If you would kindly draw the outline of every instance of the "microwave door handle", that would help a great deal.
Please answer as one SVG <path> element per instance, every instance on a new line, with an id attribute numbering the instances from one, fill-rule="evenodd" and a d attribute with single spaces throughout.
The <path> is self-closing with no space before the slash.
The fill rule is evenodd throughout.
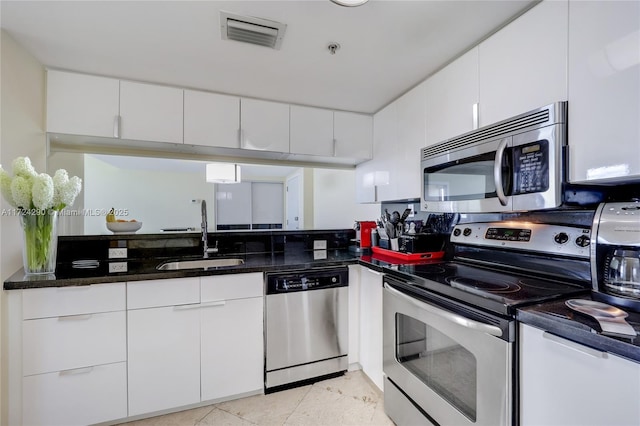
<path id="1" fill-rule="evenodd" d="M 503 139 L 500 143 L 497 149 L 494 164 L 494 181 L 496 189 L 496 193 L 501 205 L 503 206 L 507 206 L 508 200 L 504 192 L 504 189 L 502 185 L 502 161 L 505 149 L 508 143 L 508 139 Z"/>
<path id="2" fill-rule="evenodd" d="M 500 328 L 495 326 L 469 319 L 451 312 L 436 308 L 428 304 L 419 301 L 393 288 L 386 283 L 384 283 L 384 288 L 395 296 L 424 310 L 432 314 L 439 316 L 444 319 L 469 329 L 471 329 L 498 337 L 502 337 L 502 332 Z"/>

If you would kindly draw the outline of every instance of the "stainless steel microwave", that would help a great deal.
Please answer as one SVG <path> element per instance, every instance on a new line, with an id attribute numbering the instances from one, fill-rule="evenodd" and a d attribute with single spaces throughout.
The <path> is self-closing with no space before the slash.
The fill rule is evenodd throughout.
<path id="1" fill-rule="evenodd" d="M 422 185 L 421 210 L 431 212 L 452 212 L 469 213 L 538 210 L 554 208 L 562 205 L 562 184 L 565 178 L 565 148 L 567 144 L 567 102 L 557 102 L 422 149 L 421 154 Z"/>

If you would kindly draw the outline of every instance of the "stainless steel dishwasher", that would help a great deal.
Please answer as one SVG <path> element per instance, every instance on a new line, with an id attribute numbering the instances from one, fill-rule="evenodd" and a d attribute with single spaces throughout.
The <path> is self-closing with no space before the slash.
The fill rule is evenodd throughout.
<path id="1" fill-rule="evenodd" d="M 347 370 L 348 330 L 348 267 L 332 267 L 265 274 L 266 289 L 265 306 L 265 392 L 271 392 L 311 382 L 318 378 L 341 374 Z"/>

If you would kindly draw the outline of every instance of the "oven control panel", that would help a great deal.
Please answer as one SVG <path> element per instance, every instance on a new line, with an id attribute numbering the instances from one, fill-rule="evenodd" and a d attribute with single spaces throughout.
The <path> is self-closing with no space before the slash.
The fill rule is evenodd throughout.
<path id="1" fill-rule="evenodd" d="M 486 223 L 469 223 L 456 225 L 451 235 L 451 243 L 489 247 L 498 247 L 508 249 L 515 249 L 583 258 L 590 258 L 591 228 L 521 222 L 488 222 Z"/>

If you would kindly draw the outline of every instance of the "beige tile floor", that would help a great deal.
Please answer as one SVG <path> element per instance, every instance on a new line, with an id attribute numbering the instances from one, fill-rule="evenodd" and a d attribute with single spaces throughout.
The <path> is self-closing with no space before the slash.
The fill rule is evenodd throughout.
<path id="1" fill-rule="evenodd" d="M 198 408 L 123 424 L 129 426 L 231 426 L 260 425 L 271 426 L 316 425 L 323 426 L 352 425 L 393 426 L 393 422 L 384 413 L 382 394 L 361 371 L 354 371 L 337 378 L 325 380 L 314 384 L 265 395 L 258 395 Z"/>

